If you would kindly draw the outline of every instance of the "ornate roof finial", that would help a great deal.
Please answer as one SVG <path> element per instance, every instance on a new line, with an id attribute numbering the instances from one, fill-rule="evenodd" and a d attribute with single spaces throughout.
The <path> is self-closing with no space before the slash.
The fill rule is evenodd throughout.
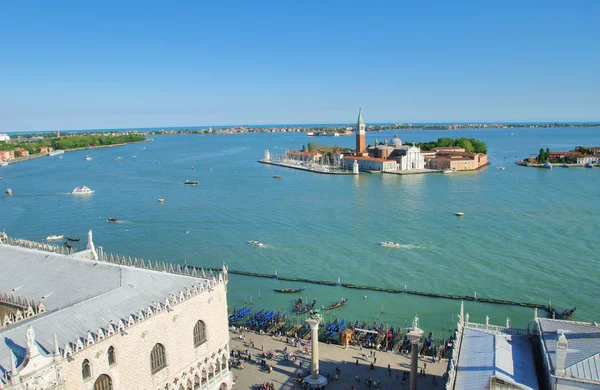
<path id="1" fill-rule="evenodd" d="M 359 112 L 358 121 L 359 124 L 363 124 L 364 122 L 363 123 L 362 112 L 362 108 L 359 108 Z"/>
<path id="2" fill-rule="evenodd" d="M 54 356 L 56 357 L 60 356 L 60 351 L 56 332 L 53 332 L 54 340 Z"/>
<path id="3" fill-rule="evenodd" d="M 11 359 L 11 382 L 12 384 L 16 384 L 20 382 L 19 372 L 17 371 L 16 357 L 11 349 L 10 353 Z"/>

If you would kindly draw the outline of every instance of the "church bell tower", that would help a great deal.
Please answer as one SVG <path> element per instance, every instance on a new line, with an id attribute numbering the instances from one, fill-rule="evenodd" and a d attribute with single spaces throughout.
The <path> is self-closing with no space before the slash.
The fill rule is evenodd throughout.
<path id="1" fill-rule="evenodd" d="M 358 118 L 356 132 L 356 154 L 359 155 L 366 153 L 366 134 L 365 125 L 362 116 L 362 112 L 360 108 Z"/>

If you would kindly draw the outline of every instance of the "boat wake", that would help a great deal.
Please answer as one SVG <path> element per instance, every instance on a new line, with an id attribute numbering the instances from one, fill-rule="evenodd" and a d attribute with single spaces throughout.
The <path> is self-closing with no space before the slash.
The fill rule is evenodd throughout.
<path id="1" fill-rule="evenodd" d="M 418 245 L 412 244 L 403 244 L 392 242 L 383 242 L 379 244 L 383 247 L 397 249 L 406 249 L 410 250 L 419 249 L 426 249 L 423 247 Z"/>

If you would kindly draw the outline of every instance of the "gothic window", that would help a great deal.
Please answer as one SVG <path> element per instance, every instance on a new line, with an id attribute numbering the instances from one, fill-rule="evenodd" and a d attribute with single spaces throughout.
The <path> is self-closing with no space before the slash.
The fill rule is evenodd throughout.
<path id="1" fill-rule="evenodd" d="M 156 373 L 166 366 L 166 355 L 165 348 L 162 344 L 158 343 L 152 348 L 151 354 L 151 370 L 152 374 Z"/>
<path id="2" fill-rule="evenodd" d="M 85 359 L 82 363 L 82 376 L 83 380 L 86 380 L 90 378 L 91 376 L 91 369 L 89 360 Z"/>
<path id="3" fill-rule="evenodd" d="M 200 320 L 198 320 L 194 328 L 193 332 L 194 342 L 194 346 L 197 347 L 207 341 L 206 332 L 206 326 L 204 322 Z"/>
<path id="4" fill-rule="evenodd" d="M 107 351 L 108 359 L 109 366 L 116 364 L 116 360 L 115 349 L 113 346 L 110 346 Z"/>
<path id="5" fill-rule="evenodd" d="M 102 374 L 97 379 L 94 384 L 94 390 L 113 390 L 112 381 L 110 377 L 108 375 Z"/>

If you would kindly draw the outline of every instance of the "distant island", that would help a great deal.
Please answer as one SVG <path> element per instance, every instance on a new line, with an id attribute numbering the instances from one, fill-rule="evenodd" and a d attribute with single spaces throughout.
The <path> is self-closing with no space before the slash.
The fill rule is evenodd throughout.
<path id="1" fill-rule="evenodd" d="M 531 156 L 522 160 L 517 161 L 518 166 L 519 165 L 531 167 L 552 168 L 552 164 L 560 164 L 564 167 L 592 167 L 600 164 L 600 146 L 579 146 L 569 151 L 552 151 L 548 148 L 544 150 L 542 147 L 536 157 Z"/>

